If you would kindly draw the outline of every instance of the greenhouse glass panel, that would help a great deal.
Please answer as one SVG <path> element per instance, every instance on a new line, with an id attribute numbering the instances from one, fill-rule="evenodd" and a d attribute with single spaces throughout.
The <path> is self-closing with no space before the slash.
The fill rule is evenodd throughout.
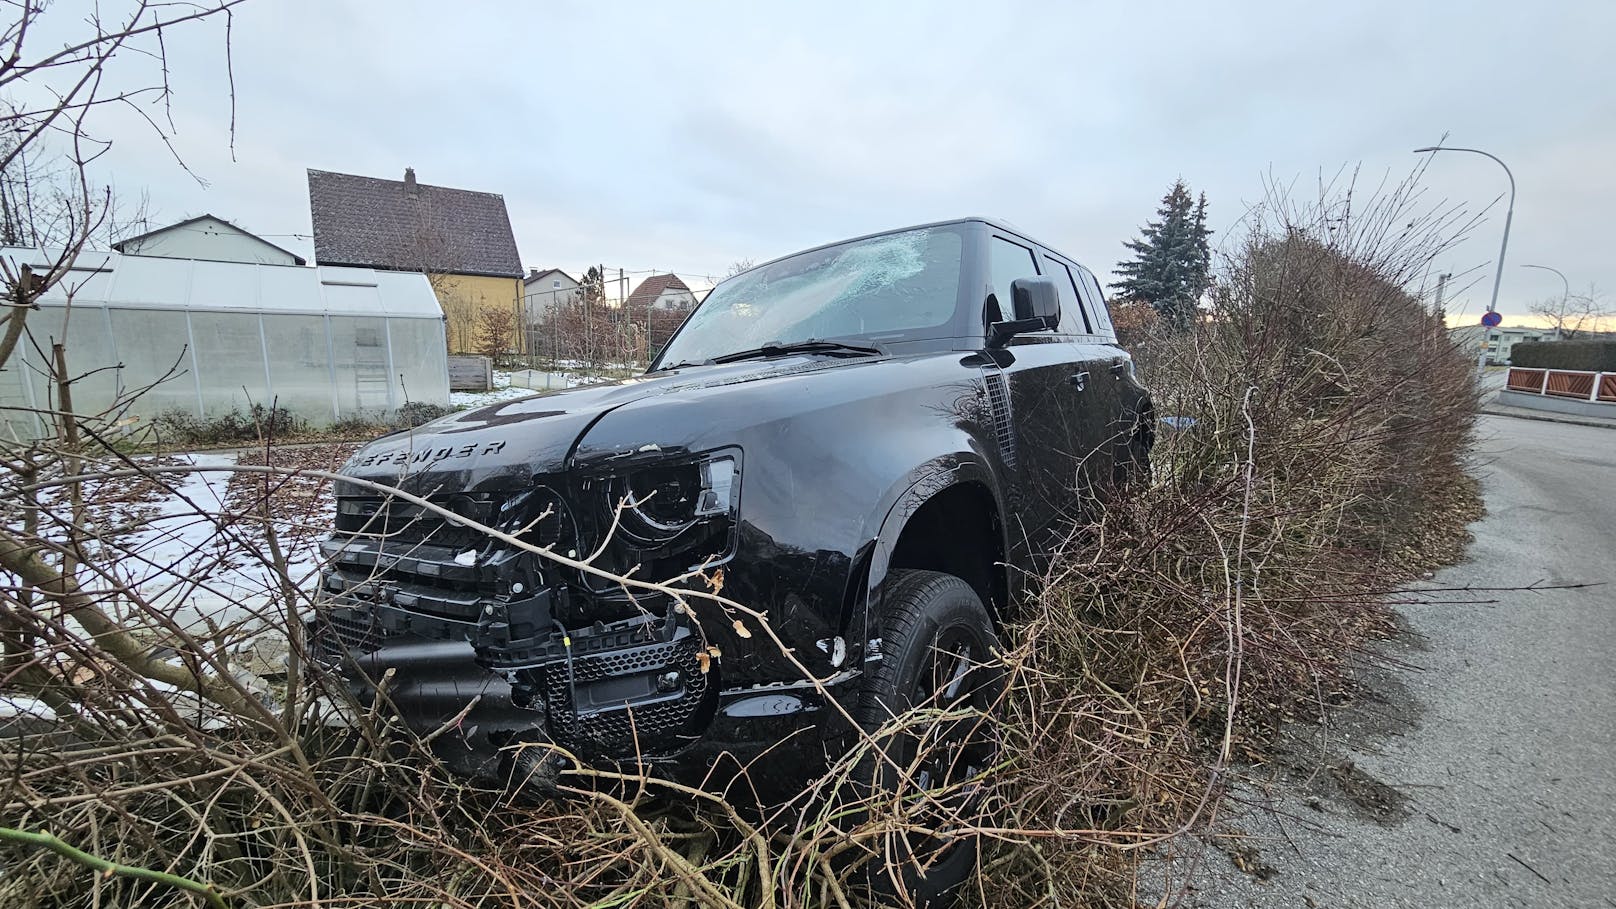
<path id="1" fill-rule="evenodd" d="M 183 311 L 113 308 L 108 311 L 121 364 L 120 381 L 126 395 L 134 395 L 146 386 L 154 386 L 137 396 L 128 410 L 131 414 L 149 418 L 170 410 L 180 410 L 195 415 L 198 397 L 188 342 L 186 315 Z"/>
<path id="2" fill-rule="evenodd" d="M 0 409 L 0 433 L 12 431 L 21 439 L 51 435 L 51 427 L 32 413 L 58 397 L 46 369 L 50 340 L 63 332 L 63 309 L 71 304 L 73 315 L 66 320 L 68 365 L 75 377 L 74 408 L 85 415 L 113 409 L 146 421 L 171 410 L 205 421 L 274 401 L 321 427 L 336 417 L 386 417 L 408 400 L 443 405 L 449 402 L 441 307 L 425 275 L 333 266 L 305 267 L 98 253 L 83 253 L 64 280 L 46 291 L 28 325 L 39 351 L 24 343 L 0 374 Z M 62 251 L 3 246 L 0 255 L 13 269 L 56 261 Z"/>
<path id="3" fill-rule="evenodd" d="M 116 402 L 118 378 L 115 370 L 100 368 L 105 364 L 118 362 L 107 328 L 105 312 L 99 307 L 78 306 L 70 307 L 44 306 L 27 321 L 28 330 L 39 350 L 30 345 L 26 351 L 27 362 L 33 366 L 27 372 L 34 385 L 34 401 L 39 408 L 56 408 L 59 396 L 48 360 L 53 358 L 52 345 L 63 341 L 68 375 L 74 378 L 72 389 L 74 412 L 86 417 L 98 416 L 111 410 Z"/>
<path id="4" fill-rule="evenodd" d="M 442 353 L 445 349 L 444 326 L 441 320 L 393 318 L 388 321 L 398 386 L 396 399 L 400 405 L 410 401 L 418 402 L 441 403 L 446 400 L 448 383 L 447 362 Z"/>
<path id="5" fill-rule="evenodd" d="M 333 418 L 333 400 L 329 352 L 327 344 L 325 318 L 317 315 L 290 315 L 266 314 L 262 319 L 269 358 L 271 391 L 278 405 L 307 420 L 323 423 Z"/>
<path id="6" fill-rule="evenodd" d="M 364 416 L 380 417 L 393 408 L 389 388 L 389 358 L 384 320 L 380 318 L 331 316 L 330 320 L 336 395 L 341 417 Z"/>
<path id="7" fill-rule="evenodd" d="M 246 415 L 254 404 L 269 405 L 270 395 L 267 387 L 259 316 L 255 313 L 229 313 L 192 311 L 191 316 L 191 331 L 196 347 L 196 355 L 202 391 L 203 416 L 210 420 L 234 410 Z"/>
<path id="8" fill-rule="evenodd" d="M 23 350 L 20 345 L 14 354 L 0 370 L 0 432 L 8 439 L 20 440 L 33 438 L 42 434 L 42 424 L 36 419 L 31 402 L 21 377 L 27 370 L 22 361 Z"/>

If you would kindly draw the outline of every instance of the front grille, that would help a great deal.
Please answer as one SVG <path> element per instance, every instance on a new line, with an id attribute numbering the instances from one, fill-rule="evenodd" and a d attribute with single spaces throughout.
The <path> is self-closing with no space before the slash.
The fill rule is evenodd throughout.
<path id="1" fill-rule="evenodd" d="M 418 504 L 390 497 L 342 497 L 338 503 L 336 526 L 337 534 L 383 540 L 390 543 L 423 544 L 461 549 L 481 547 L 487 540 L 483 534 Z M 499 501 L 492 494 L 432 496 L 427 501 L 483 524 L 492 526 L 497 520 Z"/>
<path id="2" fill-rule="evenodd" d="M 330 610 L 309 625 L 313 642 L 328 658 L 340 657 L 345 649 L 367 654 L 379 650 L 388 635 L 387 631 L 378 625 L 369 611 L 339 608 Z"/>
<path id="3" fill-rule="evenodd" d="M 321 548 L 335 567 L 352 575 L 355 580 L 393 582 L 487 595 L 498 592 L 500 582 L 519 580 L 531 589 L 536 578 L 507 576 L 491 566 L 509 565 L 518 550 L 457 518 L 518 535 L 527 543 L 559 548 L 564 538 L 576 538 L 572 514 L 561 497 L 544 485 L 515 492 L 486 492 L 430 496 L 427 501 L 450 512 L 452 516 L 397 497 L 345 496 L 338 498 L 335 531 Z"/>

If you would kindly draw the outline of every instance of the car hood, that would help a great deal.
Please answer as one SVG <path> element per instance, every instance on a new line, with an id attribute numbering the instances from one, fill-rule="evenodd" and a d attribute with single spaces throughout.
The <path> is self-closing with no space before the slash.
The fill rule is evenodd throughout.
<path id="1" fill-rule="evenodd" d="M 602 416 L 625 405 L 660 397 L 675 398 L 697 394 L 722 386 L 807 375 L 868 362 L 818 356 L 792 356 L 767 360 L 695 367 L 522 397 L 452 414 L 416 428 L 384 436 L 363 447 L 343 467 L 342 474 L 394 486 L 419 495 L 443 491 L 467 492 L 517 488 L 530 484 L 533 477 L 566 471 L 581 436 Z M 646 444 L 654 446 L 660 430 L 651 419 L 644 428 Z"/>

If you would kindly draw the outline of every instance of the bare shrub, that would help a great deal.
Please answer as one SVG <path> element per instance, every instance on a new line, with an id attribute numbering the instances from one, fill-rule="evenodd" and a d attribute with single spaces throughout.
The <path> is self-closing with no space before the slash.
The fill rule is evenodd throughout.
<path id="1" fill-rule="evenodd" d="M 1021 761 L 1007 774 L 999 825 L 1022 833 L 1005 837 L 981 896 L 987 905 L 1028 905 L 1051 892 L 1099 892 L 1130 906 L 1136 860 L 1147 849 L 1170 849 L 1174 834 L 1204 827 L 1216 810 L 1225 770 L 1236 760 L 1257 756 L 1280 716 L 1321 713 L 1341 687 L 1341 664 L 1361 644 L 1390 630 L 1383 599 L 1419 569 L 1458 557 L 1479 504 L 1464 467 L 1477 402 L 1470 365 L 1410 288 L 1426 262 L 1466 226 L 1456 211 L 1417 212 L 1412 181 L 1354 210 L 1351 193 L 1300 207 L 1276 195 L 1223 266 L 1209 317 L 1185 335 L 1153 337 L 1141 354 L 1159 413 L 1172 416 L 1155 451 L 1156 484 L 1108 507 L 1093 525 L 1081 528 L 1015 636 L 1022 646 L 1008 658 L 1017 671 L 1004 726 Z"/>

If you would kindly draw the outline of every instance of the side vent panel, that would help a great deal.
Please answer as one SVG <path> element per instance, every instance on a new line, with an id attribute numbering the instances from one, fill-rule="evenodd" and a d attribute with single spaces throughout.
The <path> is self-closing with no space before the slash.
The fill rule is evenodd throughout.
<path id="1" fill-rule="evenodd" d="M 1001 371 L 990 370 L 985 373 L 986 386 L 996 436 L 1002 459 L 1006 466 L 1013 471 L 1018 469 L 1018 461 L 1015 435 L 1011 415 L 1009 397 L 1005 378 Z"/>

